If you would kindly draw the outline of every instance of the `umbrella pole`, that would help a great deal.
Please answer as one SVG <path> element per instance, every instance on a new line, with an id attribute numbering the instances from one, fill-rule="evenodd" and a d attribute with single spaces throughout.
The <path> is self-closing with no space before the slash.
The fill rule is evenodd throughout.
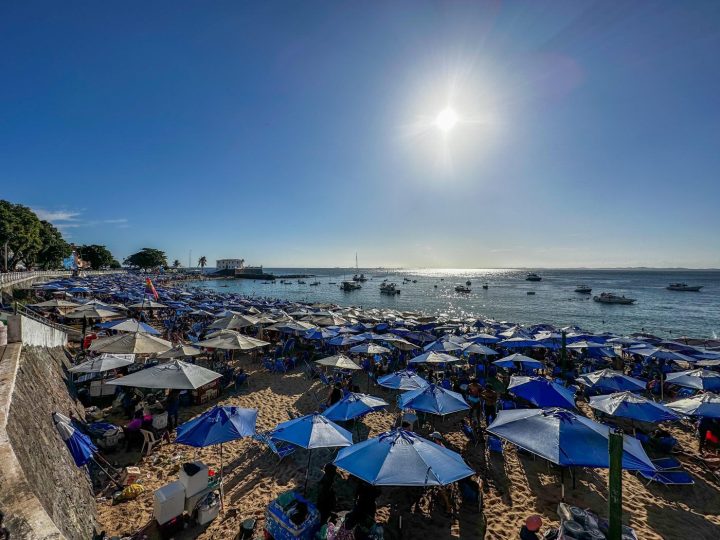
<path id="1" fill-rule="evenodd" d="M 220 491 L 221 509 L 224 513 L 224 493 L 223 462 L 223 445 L 221 442 L 220 447 Z"/>
<path id="2" fill-rule="evenodd" d="M 565 495 L 564 476 L 565 468 L 561 466 L 561 502 L 565 503 Z"/>
<path id="3" fill-rule="evenodd" d="M 311 462 L 312 450 L 308 448 L 308 460 L 306 468 L 306 474 L 303 491 L 303 495 L 305 495 L 307 490 L 307 486 L 309 473 L 309 470 Z"/>

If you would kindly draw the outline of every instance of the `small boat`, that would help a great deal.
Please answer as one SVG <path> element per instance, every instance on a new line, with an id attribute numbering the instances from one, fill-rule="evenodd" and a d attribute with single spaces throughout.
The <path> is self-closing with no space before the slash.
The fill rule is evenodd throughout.
<path id="1" fill-rule="evenodd" d="M 327 282 L 332 285 L 338 284 L 336 283 L 338 282 L 331 281 Z"/>
<path id="2" fill-rule="evenodd" d="M 394 295 L 400 294 L 401 291 L 397 287 L 395 283 L 387 283 L 385 282 L 380 285 L 380 290 L 381 294 Z"/>
<path id="3" fill-rule="evenodd" d="M 320 285 L 320 282 L 319 281 L 315 281 L 311 283 L 310 282 L 310 286 L 316 286 Z"/>
<path id="4" fill-rule="evenodd" d="M 672 283 L 667 286 L 667 290 L 677 291 L 692 292 L 699 292 L 704 286 L 692 286 L 685 283 Z"/>
<path id="5" fill-rule="evenodd" d="M 456 285 L 454 291 L 460 293 L 470 293 L 471 291 L 472 290 L 468 287 L 464 285 Z"/>
<path id="6" fill-rule="evenodd" d="M 527 291 L 526 294 L 529 295 L 534 295 L 536 294 L 535 291 Z"/>
<path id="7" fill-rule="evenodd" d="M 470 285 L 471 287 L 471 281 L 469 280 L 465 282 L 465 285 L 469 287 Z"/>
<path id="8" fill-rule="evenodd" d="M 489 287 L 487 283 L 486 283 L 482 285 L 482 287 L 484 290 L 488 290 Z"/>
<path id="9" fill-rule="evenodd" d="M 599 296 L 597 295 L 593 297 L 593 301 L 597 302 L 609 304 L 621 304 L 626 305 L 633 304 L 637 299 L 628 298 L 624 296 L 619 296 L 612 293 L 601 293 Z"/>
<path id="10" fill-rule="evenodd" d="M 542 278 L 538 274 L 534 273 L 531 272 L 526 275 L 526 281 L 532 281 L 537 282 L 542 280 Z"/>
<path id="11" fill-rule="evenodd" d="M 297 283 L 300 284 L 306 284 L 306 282 L 302 280 L 297 280 Z"/>
<path id="12" fill-rule="evenodd" d="M 353 281 L 358 282 L 363 282 L 367 281 L 367 278 L 362 273 L 358 275 L 357 274 L 352 277 Z"/>
<path id="13" fill-rule="evenodd" d="M 361 288 L 361 286 L 359 282 L 353 281 L 343 281 L 340 286 L 340 289 L 347 292 L 357 290 Z"/>
<path id="14" fill-rule="evenodd" d="M 592 288 L 586 285 L 578 285 L 575 290 L 575 292 L 585 294 L 590 294 L 592 290 Z"/>

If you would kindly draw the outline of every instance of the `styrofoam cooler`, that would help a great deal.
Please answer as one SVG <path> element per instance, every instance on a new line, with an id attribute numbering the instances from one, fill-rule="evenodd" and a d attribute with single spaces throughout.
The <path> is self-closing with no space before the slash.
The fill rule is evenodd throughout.
<path id="1" fill-rule="evenodd" d="M 197 519 L 199 524 L 202 525 L 206 524 L 214 520 L 218 516 L 220 509 L 220 503 L 219 499 L 215 498 L 210 501 L 211 502 L 205 504 L 201 504 L 198 509 L 198 517 Z"/>
<path id="2" fill-rule="evenodd" d="M 185 486 L 179 481 L 175 481 L 160 488 L 154 492 L 154 517 L 161 526 L 184 512 L 185 500 Z"/>
<path id="3" fill-rule="evenodd" d="M 186 497 L 191 497 L 204 490 L 208 487 L 209 475 L 208 466 L 200 461 L 195 461 L 190 463 L 198 467 L 198 471 L 194 475 L 189 475 L 185 470 L 185 466 L 181 467 L 179 473 L 179 481 L 184 485 Z"/>

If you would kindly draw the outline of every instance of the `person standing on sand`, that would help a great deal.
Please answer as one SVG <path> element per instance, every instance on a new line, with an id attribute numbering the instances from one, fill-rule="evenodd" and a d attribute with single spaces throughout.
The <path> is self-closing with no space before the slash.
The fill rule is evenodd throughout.
<path id="1" fill-rule="evenodd" d="M 496 415 L 497 411 L 498 394 L 492 387 L 490 384 L 486 384 L 482 396 L 484 400 L 483 408 L 486 424 L 489 426 Z"/>

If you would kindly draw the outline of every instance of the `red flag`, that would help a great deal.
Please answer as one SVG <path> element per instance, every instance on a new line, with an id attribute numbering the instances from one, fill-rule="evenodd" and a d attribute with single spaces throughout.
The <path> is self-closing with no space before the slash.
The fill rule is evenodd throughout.
<path id="1" fill-rule="evenodd" d="M 153 296 L 155 300 L 159 300 L 159 296 L 150 278 L 146 278 L 145 294 L 148 294 Z"/>

